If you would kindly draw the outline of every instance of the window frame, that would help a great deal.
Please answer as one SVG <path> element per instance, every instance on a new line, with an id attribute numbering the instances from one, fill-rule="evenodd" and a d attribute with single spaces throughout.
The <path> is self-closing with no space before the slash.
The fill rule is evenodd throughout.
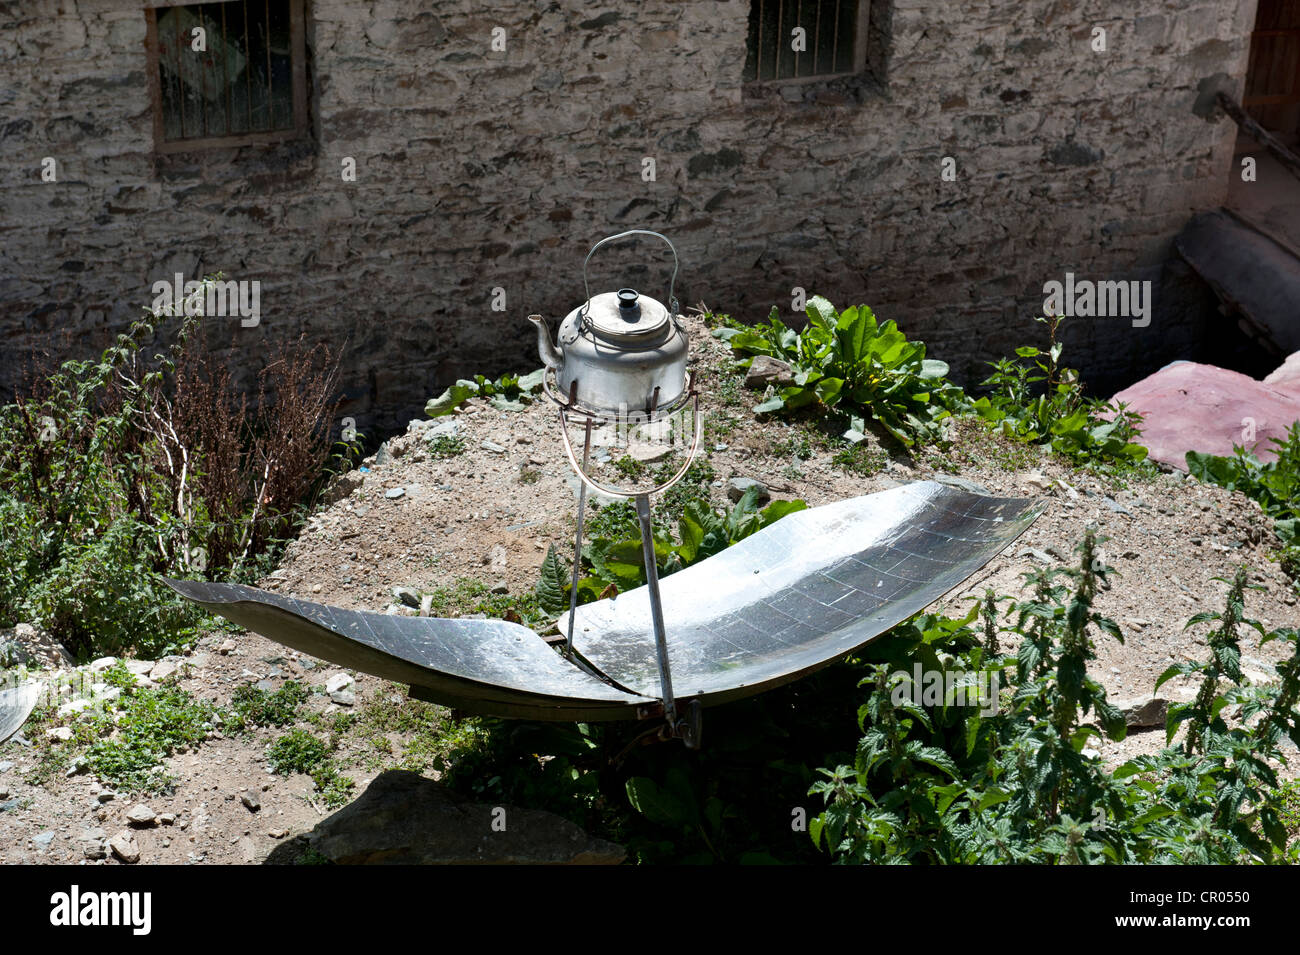
<path id="1" fill-rule="evenodd" d="M 867 69 L 870 15 L 874 0 L 848 0 L 857 3 L 857 13 L 853 52 L 853 65 L 851 70 L 832 73 L 822 73 L 805 76 L 765 79 L 758 78 L 743 80 L 743 84 L 748 87 L 767 87 L 810 84 L 848 78 L 862 75 Z M 749 57 L 748 35 L 746 41 L 746 56 L 742 64 L 742 72 Z M 750 10 L 760 0 L 750 0 L 749 5 Z M 761 60 L 756 65 L 756 73 L 760 71 Z M 789 42 L 787 36 L 782 42 Z M 750 14 L 747 8 L 746 18 Z"/>
<path id="2" fill-rule="evenodd" d="M 165 135 L 160 74 L 157 11 L 174 7 L 197 6 L 203 3 L 223 2 L 223 0 L 176 0 L 176 2 L 156 2 L 146 8 L 146 48 L 153 122 L 154 149 L 156 153 L 168 154 L 207 149 L 226 148 L 291 141 L 306 137 L 310 127 L 307 104 L 306 49 L 305 35 L 304 0 L 289 0 L 291 83 L 293 126 L 285 129 L 249 132 L 217 136 L 207 136 L 168 140 Z"/>

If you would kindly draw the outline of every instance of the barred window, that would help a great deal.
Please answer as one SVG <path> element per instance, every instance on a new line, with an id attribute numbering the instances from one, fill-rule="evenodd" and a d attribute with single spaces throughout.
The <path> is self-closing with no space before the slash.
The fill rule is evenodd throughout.
<path id="1" fill-rule="evenodd" d="M 850 74 L 861 70 L 865 57 L 865 31 L 868 15 L 868 0 L 751 0 L 744 81 L 789 80 Z"/>
<path id="2" fill-rule="evenodd" d="M 226 0 L 151 8 L 146 11 L 156 148 L 163 152 L 278 141 L 299 137 L 307 130 L 305 40 L 302 0 Z"/>

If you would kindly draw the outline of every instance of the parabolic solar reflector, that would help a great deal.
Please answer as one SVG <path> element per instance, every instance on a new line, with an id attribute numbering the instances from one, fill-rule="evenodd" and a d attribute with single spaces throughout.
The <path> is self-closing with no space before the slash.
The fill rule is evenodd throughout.
<path id="1" fill-rule="evenodd" d="M 712 557 L 660 580 L 667 635 L 668 660 L 676 698 L 711 705 L 738 699 L 789 682 L 836 661 L 922 609 L 970 576 L 1023 532 L 1042 512 L 1032 501 L 977 495 L 933 482 L 921 482 L 794 513 Z M 343 610 L 237 585 L 173 580 L 172 586 L 186 597 L 240 625 L 309 655 L 411 686 L 415 695 L 461 709 L 498 716 L 561 720 L 632 719 L 640 706 L 659 700 L 660 691 L 649 599 L 645 587 L 577 608 L 574 645 L 582 661 L 569 662 L 529 628 L 499 620 L 422 618 Z"/>
<path id="2" fill-rule="evenodd" d="M 30 681 L 14 686 L 0 687 L 0 743 L 6 741 L 20 729 L 38 702 L 42 686 L 38 681 Z"/>
<path id="3" fill-rule="evenodd" d="M 799 678 L 844 656 L 930 604 L 971 575 L 1021 534 L 1041 513 L 1027 500 L 976 495 L 933 482 L 921 482 L 794 513 L 707 560 L 660 580 L 673 689 L 679 698 L 697 698 L 707 706 L 747 696 Z M 633 691 L 654 695 L 659 684 L 650 634 L 650 609 L 645 588 L 577 608 L 574 646 L 594 665 Z"/>

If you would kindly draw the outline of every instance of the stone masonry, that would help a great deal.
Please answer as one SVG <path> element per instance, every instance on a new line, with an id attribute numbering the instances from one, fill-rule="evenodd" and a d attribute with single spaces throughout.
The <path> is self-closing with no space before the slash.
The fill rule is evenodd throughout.
<path id="1" fill-rule="evenodd" d="M 312 137 L 299 143 L 155 155 L 141 0 L 11 0 L 0 4 L 0 395 L 10 395 L 33 349 L 88 356 L 151 300 L 151 283 L 180 271 L 189 279 L 217 271 L 262 283 L 261 324 L 219 330 L 242 380 L 251 380 L 272 343 L 302 332 L 344 348 L 348 412 L 373 429 L 393 428 L 459 375 L 534 368 L 528 312 L 560 317 L 582 300 L 581 260 L 596 238 L 630 228 L 659 229 L 674 239 L 682 259 L 679 300 L 758 319 L 775 303 L 788 314 L 796 285 L 845 305 L 864 300 L 971 380 L 988 360 L 1041 336 L 1042 284 L 1071 272 L 1094 279 L 1168 278 L 1171 240 L 1194 212 L 1218 205 L 1226 191 L 1236 128 L 1192 116 L 1198 80 L 1217 73 L 1243 78 L 1256 0 L 971 0 L 961 3 L 872 0 L 869 73 L 851 79 L 756 87 L 742 84 L 749 0 L 589 3 L 576 0 L 306 0 Z M 1072 320 L 1067 353 L 1092 382 L 1120 381 L 1190 352 L 1201 330 L 1193 313 L 1161 305 L 1146 329 L 1119 318 Z M 631 285 L 663 298 L 667 258 L 653 243 L 634 243 L 592 265 L 595 290 Z M 42 158 L 57 160 L 57 182 L 41 181 Z M 941 179 L 944 156 L 955 159 L 956 182 Z M 344 158 L 356 159 L 356 182 L 341 178 Z M 505 28 L 506 50 L 490 49 L 495 27 Z M 505 290 L 506 311 L 492 310 L 493 288 Z M 1106 52 L 1092 49 L 1096 27 L 1106 30 Z M 655 159 L 655 181 L 643 179 L 644 158 Z"/>

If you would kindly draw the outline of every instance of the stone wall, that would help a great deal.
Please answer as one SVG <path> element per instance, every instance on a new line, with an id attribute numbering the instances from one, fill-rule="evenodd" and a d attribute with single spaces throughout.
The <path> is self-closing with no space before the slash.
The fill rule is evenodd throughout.
<path id="1" fill-rule="evenodd" d="M 1244 76 L 1255 1 L 1135 0 L 1124 5 L 1100 0 L 874 0 L 870 75 L 849 80 L 742 90 L 748 0 L 609 3 L 440 0 L 307 0 L 313 135 L 311 142 L 155 156 L 142 3 L 125 0 L 16 0 L 0 3 L 0 334 L 0 391 L 13 389 L 23 357 L 40 347 L 85 354 L 130 320 L 160 278 L 216 272 L 262 282 L 261 325 L 218 329 L 240 374 L 251 377 L 275 341 L 301 332 L 346 348 L 344 384 L 362 426 L 392 428 L 459 374 L 535 367 L 524 316 L 536 310 L 558 318 L 581 300 L 580 261 L 595 238 L 633 227 L 670 234 L 682 257 L 679 299 L 755 319 L 802 287 L 844 304 L 865 300 L 970 378 L 981 362 L 1038 336 L 1043 283 L 1069 271 L 1096 279 L 1160 278 L 1172 238 L 1194 211 L 1216 205 L 1225 193 L 1235 129 L 1192 116 L 1197 80 L 1215 73 Z M 1074 319 L 1068 345 L 1091 381 L 1114 381 L 1188 352 L 1200 331 L 1192 310 L 1165 307 L 1144 330 L 1120 319 Z M 652 244 L 593 261 L 595 289 L 631 284 L 661 298 L 665 258 Z M 41 181 L 41 159 L 57 159 L 58 182 Z M 490 50 L 493 27 L 506 29 L 506 52 Z M 343 158 L 356 159 L 357 182 L 342 182 Z M 1092 50 L 1093 28 L 1107 30 L 1107 52 Z M 943 157 L 956 160 L 957 181 L 941 180 Z M 505 289 L 507 311 L 490 309 L 493 288 Z M 643 181 L 643 157 L 655 158 L 656 181 Z"/>

